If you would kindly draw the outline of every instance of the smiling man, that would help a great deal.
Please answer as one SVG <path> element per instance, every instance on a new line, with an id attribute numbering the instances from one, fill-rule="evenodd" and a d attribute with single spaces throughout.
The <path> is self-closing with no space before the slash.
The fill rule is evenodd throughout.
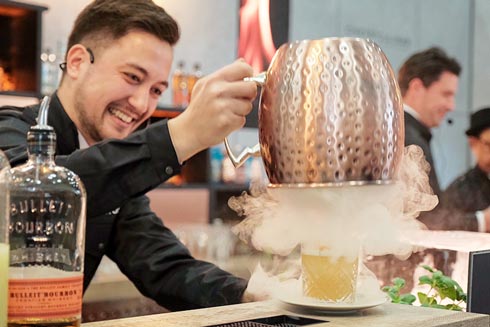
<path id="1" fill-rule="evenodd" d="M 255 82 L 244 82 L 243 78 L 252 75 L 252 67 L 239 60 L 201 79 L 196 83 L 190 105 L 181 115 L 173 119 L 146 126 L 148 119 L 156 109 L 159 97 L 167 88 L 173 53 L 173 47 L 179 38 L 179 26 L 165 11 L 150 0 L 96 0 L 87 6 L 77 18 L 70 36 L 60 86 L 53 96 L 48 114 L 48 123 L 54 127 L 57 135 L 56 162 L 80 175 L 87 192 L 87 216 L 84 289 L 88 286 L 103 256 L 108 256 L 143 294 L 170 309 L 186 309 L 237 303 L 244 299 L 247 282 L 228 273 L 209 263 L 194 259 L 187 249 L 150 209 L 149 200 L 144 194 L 180 171 L 181 164 L 197 152 L 221 142 L 229 133 L 243 126 L 257 92 Z M 38 106 L 24 108 L 0 107 L 0 149 L 6 152 L 12 166 L 24 163 L 27 158 L 26 134 L 30 126 L 36 124 Z"/>
<path id="2" fill-rule="evenodd" d="M 440 197 L 441 193 L 440 187 L 435 169 L 430 143 L 432 138 L 431 129 L 440 126 L 447 113 L 455 109 L 455 100 L 461 68 L 459 64 L 454 58 L 450 58 L 441 48 L 433 47 L 414 54 L 403 63 L 398 73 L 398 80 L 404 104 L 405 134 L 405 146 L 412 145 L 418 145 L 423 151 L 426 159 L 430 166 L 429 176 L 429 183 L 434 193 Z M 417 219 L 431 229 L 445 229 L 447 225 L 446 214 L 441 213 L 443 210 L 440 205 L 430 212 L 421 212 Z M 408 287 L 412 288 L 413 274 L 417 266 L 422 262 L 424 254 L 419 252 L 413 254 L 405 263 L 400 272 L 394 274 L 411 278 Z M 454 256 L 446 257 L 442 252 L 426 250 L 426 254 L 432 254 L 435 268 L 441 270 L 450 276 L 450 263 L 454 260 Z M 399 259 L 392 258 L 396 263 Z"/>
<path id="3" fill-rule="evenodd" d="M 172 60 L 172 47 L 168 42 L 162 41 L 155 36 L 146 32 L 136 30 L 111 42 L 110 46 L 100 45 L 94 37 L 83 38 L 77 42 L 70 40 L 73 44 L 67 54 L 67 60 L 64 79 L 58 91 L 59 98 L 71 120 L 73 121 L 88 144 L 93 144 L 107 138 L 123 138 L 127 136 L 151 116 L 155 109 L 160 96 L 166 89 L 168 85 L 167 81 Z M 92 55 L 93 62 L 85 60 Z M 144 46 L 152 43 L 152 47 Z"/>
<path id="4" fill-rule="evenodd" d="M 417 145 L 421 147 L 431 168 L 429 174 L 429 183 L 436 195 L 440 195 L 441 191 L 435 169 L 430 143 L 432 136 L 430 129 L 439 126 L 448 112 L 453 111 L 455 107 L 455 98 L 458 86 L 458 81 L 461 68 L 456 60 L 447 56 L 443 50 L 434 47 L 414 54 L 403 63 L 398 74 L 398 80 L 403 99 L 405 112 L 405 145 Z"/>

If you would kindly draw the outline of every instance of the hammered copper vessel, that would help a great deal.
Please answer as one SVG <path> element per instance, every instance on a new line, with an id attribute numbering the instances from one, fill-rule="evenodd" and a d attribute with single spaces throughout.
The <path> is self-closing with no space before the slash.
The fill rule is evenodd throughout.
<path id="1" fill-rule="evenodd" d="M 259 139 L 260 151 L 271 186 L 329 186 L 391 183 L 401 159 L 404 143 L 403 107 L 400 93 L 392 67 L 380 47 L 370 40 L 354 38 L 327 38 L 319 40 L 307 40 L 285 44 L 278 49 L 266 73 L 252 79 L 262 85 L 259 112 Z M 254 150 L 248 148 L 236 159 L 229 150 L 230 156 L 237 166 L 259 150 L 258 144 Z"/>

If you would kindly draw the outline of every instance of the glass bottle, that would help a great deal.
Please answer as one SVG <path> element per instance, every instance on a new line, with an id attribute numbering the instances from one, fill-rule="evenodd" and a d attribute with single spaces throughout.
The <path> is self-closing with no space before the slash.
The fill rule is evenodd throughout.
<path id="1" fill-rule="evenodd" d="M 193 71 L 188 77 L 188 86 L 187 84 L 188 90 L 188 103 L 190 102 L 192 94 L 192 91 L 194 87 L 197 80 L 201 78 L 203 74 L 202 75 L 201 67 L 200 63 L 195 63 L 193 66 Z"/>
<path id="2" fill-rule="evenodd" d="M 40 55 L 41 63 L 41 92 L 44 94 L 50 94 L 56 89 L 57 85 L 58 68 L 55 64 L 56 60 L 56 53 L 52 52 L 50 48 L 48 48 Z"/>
<path id="3" fill-rule="evenodd" d="M 172 79 L 172 99 L 173 105 L 183 107 L 188 104 L 187 97 L 188 99 L 188 78 L 184 71 L 185 64 L 184 61 L 178 61 L 178 65 L 173 74 Z"/>
<path id="4" fill-rule="evenodd" d="M 57 166 L 54 161 L 56 142 L 56 135 L 51 126 L 47 125 L 47 111 L 49 98 L 45 96 L 39 114 L 38 125 L 31 127 L 27 135 L 28 159 L 26 164 L 11 169 L 10 196 L 10 252 L 9 285 L 8 327 L 33 326 L 48 326 L 53 327 L 80 326 L 83 285 L 83 275 L 86 198 L 84 188 L 78 176 L 66 168 Z"/>
<path id="5" fill-rule="evenodd" d="M 1 150 L 0 153 L 0 327 L 7 327 L 7 307 L 8 285 L 9 250 L 8 236 L 9 210 L 9 194 L 7 188 L 10 179 L 9 172 L 10 167 L 7 159 Z"/>

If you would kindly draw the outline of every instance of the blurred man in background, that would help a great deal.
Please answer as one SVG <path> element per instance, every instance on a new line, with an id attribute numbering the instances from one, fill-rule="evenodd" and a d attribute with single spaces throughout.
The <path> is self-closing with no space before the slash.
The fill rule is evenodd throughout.
<path id="1" fill-rule="evenodd" d="M 404 103 L 405 116 L 405 146 L 414 144 L 420 146 L 424 152 L 427 161 L 431 167 L 429 174 L 429 182 L 435 194 L 439 196 L 441 192 L 435 168 L 430 144 L 432 136 L 431 129 L 440 125 L 447 113 L 455 109 L 455 98 L 458 86 L 459 75 L 461 71 L 460 64 L 453 58 L 448 57 L 442 49 L 434 47 L 414 54 L 402 64 L 398 74 L 398 80 Z"/>
<path id="2" fill-rule="evenodd" d="M 470 147 L 476 161 L 476 166 L 454 180 L 444 192 L 441 199 L 442 206 L 449 212 L 450 217 L 446 223 L 450 229 L 456 229 L 485 232 L 488 232 L 490 227 L 490 128 L 490 107 L 478 110 L 471 115 L 471 119 L 470 126 L 466 133 Z"/>
<path id="3" fill-rule="evenodd" d="M 412 145 L 417 145 L 423 150 L 425 158 L 430 166 L 428 173 L 429 183 L 434 193 L 440 197 L 441 192 L 434 164 L 433 156 L 430 145 L 432 136 L 431 129 L 439 126 L 448 112 L 454 110 L 455 100 L 461 68 L 456 59 L 450 58 L 441 48 L 433 47 L 411 55 L 401 66 L 398 73 L 398 80 L 404 104 L 405 136 L 405 146 Z M 384 256 L 385 265 L 394 267 L 391 278 L 397 276 L 405 279 L 407 289 L 412 290 L 414 283 L 414 273 L 417 267 L 424 259 L 425 255 L 432 255 L 434 267 L 448 274 L 450 270 L 450 264 L 453 259 L 443 255 L 441 252 L 426 250 L 427 251 L 414 253 L 406 260 L 401 260 L 392 255 Z M 441 229 L 442 216 L 433 216 L 435 210 L 428 212 L 421 212 L 418 219 L 430 229 Z"/>

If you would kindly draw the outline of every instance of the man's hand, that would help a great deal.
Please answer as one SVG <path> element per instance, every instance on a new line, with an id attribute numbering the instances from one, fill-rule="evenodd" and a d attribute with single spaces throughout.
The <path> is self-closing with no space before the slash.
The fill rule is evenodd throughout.
<path id="1" fill-rule="evenodd" d="M 253 294 L 247 290 L 246 290 L 243 295 L 241 301 L 241 303 L 253 302 L 262 301 L 270 299 L 270 295 L 268 294 Z"/>
<path id="2" fill-rule="evenodd" d="M 252 67 L 242 60 L 238 60 L 233 63 L 213 73 L 198 80 L 192 92 L 192 98 L 189 105 L 185 111 L 177 117 L 169 121 L 168 125 L 171 138 L 180 162 L 183 162 L 198 152 L 203 150 L 220 142 L 233 131 L 243 127 L 246 121 L 245 116 L 249 114 L 252 109 L 252 103 L 257 95 L 257 87 L 255 82 L 243 81 L 244 77 L 250 77 L 253 73 Z"/>

